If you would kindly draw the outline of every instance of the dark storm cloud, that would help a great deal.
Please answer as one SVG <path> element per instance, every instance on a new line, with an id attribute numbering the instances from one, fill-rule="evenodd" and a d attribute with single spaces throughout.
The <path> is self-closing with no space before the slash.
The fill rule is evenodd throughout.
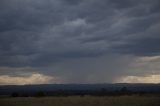
<path id="1" fill-rule="evenodd" d="M 92 69 L 95 73 L 91 79 L 95 79 L 99 69 L 102 70 L 100 76 L 103 76 L 103 72 L 109 73 L 108 77 L 108 81 L 113 79 L 110 77 L 117 75 L 117 71 L 113 71 L 119 69 L 118 74 L 119 73 L 124 73 L 125 65 L 118 69 L 122 65 L 118 65 L 127 57 L 127 60 L 123 63 L 133 63 L 128 61 L 128 56 L 133 60 L 133 56 L 151 56 L 160 55 L 159 43 L 160 41 L 159 31 L 160 25 L 160 4 L 159 0 L 122 0 L 124 1 L 116 0 L 43 0 L 34 1 L 32 0 L 1 0 L 0 3 L 0 66 L 7 67 L 36 67 L 38 68 L 51 67 L 43 73 L 48 73 L 55 70 L 54 74 L 73 79 L 68 75 L 61 75 L 65 70 L 69 70 L 66 72 L 74 73 L 75 77 L 79 77 L 80 74 L 86 73 L 86 81 Z M 89 68 L 88 63 L 89 65 L 93 58 L 95 58 L 95 61 L 99 61 L 102 65 L 98 66 L 94 63 L 90 65 L 94 68 Z M 111 64 L 116 62 L 114 61 L 120 61 L 114 66 L 104 64 L 106 63 Z M 70 65 L 63 69 L 62 69 L 62 68 L 66 62 Z M 70 60 L 79 61 L 81 62 L 69 63 Z M 86 65 L 77 65 L 82 63 L 87 60 Z M 101 61 L 101 57 L 105 57 L 106 61 Z M 121 60 L 116 59 L 115 57 L 120 58 Z"/>
<path id="2" fill-rule="evenodd" d="M 159 43 L 160 39 L 160 38 L 143 38 L 145 39 L 141 39 L 134 41 L 135 40 L 131 41 L 128 45 L 122 45 L 117 47 L 115 51 L 124 53 L 128 54 L 132 54 L 131 53 L 136 55 L 143 56 L 152 56 L 159 55 L 159 49 L 160 41 Z"/>

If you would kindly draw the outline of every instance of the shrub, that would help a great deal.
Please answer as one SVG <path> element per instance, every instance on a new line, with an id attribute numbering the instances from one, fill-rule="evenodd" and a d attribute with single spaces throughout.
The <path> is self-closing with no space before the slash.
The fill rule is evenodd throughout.
<path id="1" fill-rule="evenodd" d="M 17 92 L 13 92 L 11 95 L 11 97 L 19 97 L 19 94 Z"/>
<path id="2" fill-rule="evenodd" d="M 42 91 L 38 91 L 36 94 L 36 97 L 44 97 L 45 95 L 46 94 Z"/>

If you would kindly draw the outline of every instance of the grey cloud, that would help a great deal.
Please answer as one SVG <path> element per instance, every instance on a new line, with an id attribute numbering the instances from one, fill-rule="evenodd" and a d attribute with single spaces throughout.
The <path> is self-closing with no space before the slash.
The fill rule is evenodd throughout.
<path id="1" fill-rule="evenodd" d="M 64 63 L 71 60 L 80 61 L 80 63 L 72 63 L 73 65 L 67 66 L 69 70 L 79 70 L 72 73 L 78 78 L 79 71 L 84 70 L 81 74 L 86 73 L 86 80 L 87 82 L 87 77 L 91 71 L 95 69 L 95 74 L 91 77 L 96 77 L 98 68 L 102 67 L 101 70 L 108 67 L 110 68 L 106 71 L 101 71 L 107 74 L 108 72 L 112 76 L 116 76 L 113 70 L 117 70 L 121 66 L 119 62 L 113 67 L 105 66 L 104 62 L 108 62 L 123 61 L 124 55 L 133 57 L 154 56 L 160 54 L 159 43 L 160 39 L 159 34 L 160 33 L 159 29 L 160 21 L 159 22 L 160 14 L 160 4 L 159 0 L 149 1 L 151 0 L 125 0 L 121 1 L 117 0 L 80 0 L 40 0 L 36 1 L 30 0 L 0 0 L 0 66 L 7 67 L 31 67 L 44 68 L 56 65 L 57 64 Z M 96 67 L 88 69 L 86 65 L 80 66 L 76 64 L 81 64 L 85 61 L 90 62 L 94 58 L 103 65 L 98 66 L 94 65 L 97 63 L 90 64 Z M 56 66 L 60 73 L 59 74 L 63 74 L 67 68 L 61 69 L 64 65 Z M 108 57 L 113 54 L 115 54 L 121 57 L 120 60 L 114 59 L 113 60 Z M 100 58 L 107 55 L 106 61 L 100 62 Z M 125 73 L 122 68 L 118 73 Z M 49 73 L 52 67 L 48 71 L 44 71 L 44 73 Z M 81 69 L 76 69 L 76 67 L 85 67 Z M 108 80 L 113 80 L 108 75 Z M 66 75 L 66 79 L 70 77 L 70 75 Z M 113 73 L 109 71 L 111 69 Z M 115 69 L 114 67 L 119 67 Z M 58 71 L 54 72 L 58 73 Z M 71 82 L 72 76 L 70 80 Z"/>
<path id="2" fill-rule="evenodd" d="M 128 44 L 126 45 L 117 46 L 115 50 L 116 51 L 121 53 L 132 54 L 138 55 L 141 56 L 155 56 L 160 54 L 159 48 L 160 42 L 159 43 L 160 39 L 160 38 L 142 38 L 144 39 L 140 39 L 135 41 L 134 40 Z"/>
<path id="3" fill-rule="evenodd" d="M 68 54 L 73 55 L 78 52 L 79 56 L 76 57 L 81 57 L 85 53 L 93 55 L 99 50 L 99 47 L 103 49 L 102 52 L 105 52 L 106 55 L 108 48 L 113 50 L 112 45 L 118 42 L 128 42 L 123 39 L 129 37 L 133 34 L 138 33 L 144 32 L 151 26 L 157 23 L 159 18 L 159 13 L 155 13 L 153 8 L 155 4 L 156 8 L 159 2 L 155 1 L 154 2 L 144 1 L 131 1 L 131 0 L 120 2 L 116 0 L 112 1 L 103 1 L 99 2 L 95 0 L 93 1 L 79 1 L 75 2 L 71 1 L 56 1 L 58 0 L 51 1 L 49 0 L 45 1 L 41 0 L 36 2 L 37 1 L 26 1 L 24 2 L 17 0 L 13 1 L 9 0 L 5 1 L 2 1 L 3 4 L 1 12 L 1 28 L 1 55 L 16 55 L 35 55 L 36 53 L 41 56 L 51 54 L 56 55 L 52 57 L 56 57 L 57 54 Z M 129 16 L 130 12 L 135 13 L 139 12 L 140 9 L 146 10 L 148 14 L 141 16 L 142 13 L 139 14 L 140 17 L 137 17 L 137 15 Z M 86 48 L 92 48 L 92 50 L 87 52 Z M 132 45 L 129 43 L 124 46 L 126 47 Z M 96 42 L 98 46 L 101 43 L 106 46 L 101 45 L 96 47 Z M 78 23 L 75 22 L 78 20 L 83 20 Z M 134 54 L 132 51 L 129 53 Z M 72 25 L 70 24 L 78 24 L 76 25 Z M 63 57 L 62 55 L 58 57 Z M 139 42 L 139 39 L 136 41 Z M 153 14 L 149 12 L 153 12 Z"/>
<path id="4" fill-rule="evenodd" d="M 18 68 L 10 67 L 0 67 L 0 76 L 3 75 L 15 76 L 19 76 L 24 77 L 28 76 L 36 72 L 40 72 L 39 71 L 37 68 L 27 67 Z"/>

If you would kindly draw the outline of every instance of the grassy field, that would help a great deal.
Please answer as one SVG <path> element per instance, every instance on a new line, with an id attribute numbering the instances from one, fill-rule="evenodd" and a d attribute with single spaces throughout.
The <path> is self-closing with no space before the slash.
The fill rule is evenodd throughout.
<path id="1" fill-rule="evenodd" d="M 36 98 L 32 97 L 20 98 L 6 98 L 0 99 L 0 106 L 160 106 L 160 97 L 148 96 L 125 96 L 107 97 L 100 97 L 86 96 L 82 97 L 76 96 L 71 96 L 69 97 L 52 97 Z"/>

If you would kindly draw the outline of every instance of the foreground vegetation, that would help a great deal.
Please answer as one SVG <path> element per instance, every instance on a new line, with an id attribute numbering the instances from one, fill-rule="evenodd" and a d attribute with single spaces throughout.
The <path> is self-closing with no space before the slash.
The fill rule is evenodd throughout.
<path id="1" fill-rule="evenodd" d="M 94 96 L 70 96 L 68 97 L 33 97 L 27 97 L 9 98 L 1 98 L 0 101 L 0 106 L 160 106 L 160 97 L 156 96 L 100 96 L 102 97 Z"/>

